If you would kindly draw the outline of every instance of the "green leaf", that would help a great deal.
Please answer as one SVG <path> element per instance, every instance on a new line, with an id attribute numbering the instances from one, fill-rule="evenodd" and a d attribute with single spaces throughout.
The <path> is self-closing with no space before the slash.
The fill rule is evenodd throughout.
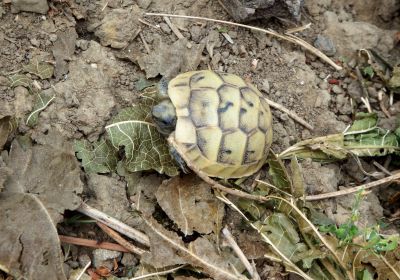
<path id="1" fill-rule="evenodd" d="M 113 146 L 117 149 L 124 148 L 125 154 L 125 158 L 124 163 L 127 169 L 132 172 L 152 169 L 162 174 L 164 173 L 170 176 L 174 176 L 178 174 L 178 169 L 170 154 L 166 139 L 158 131 L 151 118 L 151 109 L 157 100 L 148 96 L 144 96 L 140 103 L 130 108 L 123 109 L 112 121 L 110 125 L 106 126 L 106 130 Z"/>
<path id="2" fill-rule="evenodd" d="M 42 92 L 38 92 L 40 93 L 37 93 L 35 104 L 33 110 L 29 116 L 27 118 L 26 123 L 27 125 L 32 127 L 37 124 L 38 119 L 40 112 L 44 110 L 51 102 L 55 97 L 55 95 L 50 95 Z"/>
<path id="3" fill-rule="evenodd" d="M 82 166 L 87 173 L 108 173 L 114 171 L 116 167 L 117 163 L 117 157 L 118 151 L 108 144 L 105 140 L 101 140 L 97 142 L 91 143 L 86 140 L 78 140 L 80 141 L 75 141 L 74 146 L 77 158 L 82 160 Z"/>
<path id="4" fill-rule="evenodd" d="M 352 134 L 357 134 L 367 132 L 372 130 L 376 127 L 378 120 L 377 114 L 375 113 L 357 113 L 355 117 L 355 121 L 354 122 L 348 130 L 346 130 L 345 135 Z"/>
<path id="5" fill-rule="evenodd" d="M 399 93 L 400 91 L 400 66 L 395 66 L 393 70 L 392 76 L 388 82 L 387 85 L 389 89 L 395 91 L 393 92 Z"/>
<path id="6" fill-rule="evenodd" d="M 258 227 L 261 232 L 267 235 L 274 245 L 287 257 L 292 260 L 296 259 L 296 255 L 307 251 L 307 247 L 304 243 L 300 242 L 300 238 L 298 233 L 295 227 L 288 217 L 281 213 L 274 213 L 261 222 L 254 223 L 259 226 Z"/>
<path id="7" fill-rule="evenodd" d="M 273 184 L 278 188 L 286 192 L 290 193 L 291 189 L 291 181 L 287 171 L 281 159 L 280 159 L 272 152 L 270 152 L 267 159 L 267 163 L 269 164 L 269 175 L 271 176 Z"/>
<path id="8" fill-rule="evenodd" d="M 9 77 L 8 77 L 10 82 L 9 86 L 12 88 L 14 88 L 18 86 L 22 86 L 27 88 L 30 89 L 31 87 L 32 81 L 30 78 L 23 74 L 15 74 Z"/>
<path id="9" fill-rule="evenodd" d="M 370 66 L 366 66 L 368 67 L 363 68 L 363 74 L 367 76 L 369 76 L 369 78 L 373 78 L 374 74 L 374 71 L 372 67 Z"/>
<path id="10" fill-rule="evenodd" d="M 291 194 L 292 194 L 294 198 L 299 198 L 303 196 L 305 192 L 305 185 L 302 174 L 300 166 L 298 163 L 296 156 L 293 156 L 291 160 L 291 166 L 290 164 L 291 169 L 292 179 L 292 189 Z"/>
<path id="11" fill-rule="evenodd" d="M 29 64 L 23 67 L 24 71 L 33 74 L 37 76 L 41 79 L 47 79 L 52 77 L 54 72 L 54 67 L 52 64 L 45 62 L 39 62 L 36 58 L 31 60 Z"/>

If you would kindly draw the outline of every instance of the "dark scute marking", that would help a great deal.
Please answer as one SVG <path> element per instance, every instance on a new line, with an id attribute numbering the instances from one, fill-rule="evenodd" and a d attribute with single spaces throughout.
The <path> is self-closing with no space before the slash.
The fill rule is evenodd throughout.
<path id="1" fill-rule="evenodd" d="M 229 108 L 230 107 L 234 105 L 232 102 L 228 101 L 229 102 L 226 102 L 225 106 L 217 109 L 218 113 L 225 113 Z"/>
<path id="2" fill-rule="evenodd" d="M 180 83 L 178 84 L 177 84 L 173 87 L 177 87 L 188 86 L 188 83 Z"/>
<path id="3" fill-rule="evenodd" d="M 241 108 L 240 111 L 241 114 L 243 114 L 247 112 L 247 109 L 243 108 Z"/>
<path id="4" fill-rule="evenodd" d="M 259 111 L 261 116 L 262 115 L 265 113 L 263 111 Z"/>
<path id="5" fill-rule="evenodd" d="M 202 102 L 202 107 L 205 108 L 209 106 L 209 102 L 205 101 Z"/>
<path id="6" fill-rule="evenodd" d="M 251 102 L 247 102 L 250 107 L 253 107 L 255 105 Z"/>
<path id="7" fill-rule="evenodd" d="M 221 151 L 228 154 L 230 154 L 232 153 L 232 151 L 228 149 L 226 150 Z"/>
<path id="8" fill-rule="evenodd" d="M 198 132 L 197 134 L 197 145 L 200 151 L 204 156 L 205 154 L 205 153 L 204 149 L 205 145 L 207 142 L 203 137 L 202 138 Z"/>
<path id="9" fill-rule="evenodd" d="M 193 77 L 193 82 L 197 82 L 205 78 L 203 75 L 198 75 Z"/>

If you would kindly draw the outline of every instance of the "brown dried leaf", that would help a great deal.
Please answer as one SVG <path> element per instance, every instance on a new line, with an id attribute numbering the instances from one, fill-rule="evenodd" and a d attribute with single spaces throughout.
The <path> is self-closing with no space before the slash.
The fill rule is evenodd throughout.
<path id="1" fill-rule="evenodd" d="M 157 223 L 153 217 L 146 217 L 145 221 L 149 228 L 149 232 L 153 230 L 154 236 L 157 236 L 165 242 L 177 255 L 188 263 L 195 267 L 201 268 L 203 272 L 215 279 L 223 280 L 227 279 L 242 280 L 247 278 L 234 271 L 232 263 L 229 262 L 227 257 L 222 257 L 217 251 L 214 245 L 207 239 L 203 237 L 198 238 L 187 246 L 182 241 L 177 234 L 167 230 Z M 153 254 L 160 253 L 155 250 Z"/>
<path id="2" fill-rule="evenodd" d="M 42 145 L 32 145 L 29 139 L 25 138 L 18 138 L 12 142 L 9 156 L 6 162 L 7 166 L 14 172 L 5 183 L 4 188 L 5 192 L 35 193 L 49 211 L 55 224 L 63 219 L 62 215 L 66 209 L 73 210 L 80 206 L 81 200 L 78 195 L 82 192 L 83 185 L 80 179 L 80 168 L 73 151 L 72 145 L 64 141 L 64 140 L 57 131 L 51 130 L 47 136 L 40 141 L 44 141 Z"/>
<path id="3" fill-rule="evenodd" d="M 169 78 L 171 78 L 180 72 L 184 72 L 196 69 L 200 62 L 202 52 L 205 46 L 203 43 L 199 44 L 192 44 L 191 48 L 187 48 L 188 41 L 184 38 L 177 40 L 173 45 L 166 45 L 163 41 L 159 40 L 156 50 L 150 54 L 139 57 L 137 62 L 142 70 L 146 71 L 146 78 L 152 78 L 157 76 L 160 74 Z"/>
<path id="4" fill-rule="evenodd" d="M 45 279 L 66 280 L 63 268 L 63 259 L 58 236 L 57 231 L 49 214 L 41 202 L 35 195 L 20 193 L 2 193 L 0 196 L 0 267 L 17 279 L 21 279 L 40 280 Z"/>
<path id="5" fill-rule="evenodd" d="M 185 235 L 191 235 L 195 231 L 204 234 L 208 234 L 212 232 L 217 232 L 216 227 L 221 225 L 224 213 L 223 203 L 216 199 L 212 193 L 209 185 L 195 176 L 186 176 L 182 178 L 175 177 L 161 184 L 156 193 L 156 197 L 159 204 L 164 211 L 179 227 Z"/>

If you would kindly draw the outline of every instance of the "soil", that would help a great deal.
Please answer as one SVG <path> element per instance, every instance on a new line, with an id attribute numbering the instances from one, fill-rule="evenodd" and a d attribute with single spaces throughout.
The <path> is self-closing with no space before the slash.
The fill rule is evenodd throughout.
<path id="1" fill-rule="evenodd" d="M 23 119 L 34 109 L 35 98 L 24 86 L 10 87 L 7 78 L 18 72 L 35 58 L 55 66 L 53 77 L 38 80 L 33 74 L 28 74 L 42 91 L 55 99 L 40 113 L 38 123 L 33 127 L 20 120 L 14 134 L 9 137 L 0 156 L 0 168 L 6 164 L 15 135 L 28 135 L 34 145 L 44 143 L 54 131 L 68 143 L 83 139 L 94 142 L 104 135 L 106 124 L 122 109 L 134 105 L 141 94 L 140 85 L 146 79 L 153 83 L 158 81 L 162 76 L 171 77 L 182 71 L 208 68 L 236 74 L 253 83 L 267 97 L 295 113 L 315 128 L 312 132 L 281 111 L 273 109 L 273 151 L 279 153 L 301 140 L 342 132 L 354 120 L 354 112 L 367 111 L 359 97 L 363 94 L 356 78 L 349 74 L 360 48 L 376 49 L 382 56 L 396 66 L 400 61 L 398 46 L 400 22 L 398 1 L 392 0 L 375 1 L 351 0 L 305 0 L 300 21 L 290 18 L 275 18 L 252 20 L 247 24 L 284 33 L 286 29 L 311 23 L 311 27 L 295 34 L 313 45 L 319 35 L 332 42 L 319 47 L 345 69 L 338 71 L 298 45 L 243 28 L 203 21 L 171 18 L 171 22 L 184 37 L 179 39 L 162 17 L 145 16 L 144 12 L 158 12 L 199 16 L 231 21 L 231 17 L 216 0 L 142 0 L 138 1 L 52 0 L 44 13 L 36 13 L 47 8 L 39 5 L 36 12 L 25 12 L 23 3 L 13 10 L 14 1 L 3 0 L 0 4 L 0 119 L 11 115 Z M 85 175 L 82 169 L 80 176 L 85 185 L 83 195 L 101 209 L 133 226 L 142 227 L 137 216 L 131 216 L 130 205 L 136 199 L 126 193 L 125 186 L 135 184 L 152 187 L 143 203 L 154 210 L 150 201 L 155 201 L 156 186 L 166 177 L 145 172 L 136 174 L 137 178 L 124 178 L 118 175 Z M 307 192 L 311 194 L 337 190 L 341 186 L 369 182 L 371 178 L 363 173 L 355 162 L 350 159 L 326 165 L 307 161 L 302 163 Z M 372 225 L 393 215 L 399 205 L 387 202 L 398 192 L 396 186 L 379 193 L 374 191 L 364 200 L 361 209 L 361 225 Z M 352 201 L 350 197 L 320 205 L 329 217 L 338 223 L 343 223 L 350 214 Z M 282 277 L 275 264 L 258 261 L 263 280 Z M 378 99 L 371 96 L 372 107 L 384 121 L 385 127 L 397 127 L 397 117 L 387 118 L 381 110 Z M 237 231 L 236 236 L 255 255 L 260 256 L 253 244 Z M 68 228 L 60 229 L 65 234 L 73 232 L 86 236 L 83 232 L 92 227 Z M 67 273 L 77 266 L 82 252 L 77 254 L 65 269 Z M 363 164 L 370 174 L 379 170 L 367 159 Z M 378 91 L 383 84 L 371 84 L 371 92 Z M 128 264 L 136 266 L 139 261 L 133 257 Z M 399 223 L 394 221 L 391 229 L 399 230 Z M 180 259 L 168 265 L 185 263 Z M 384 165 L 386 157 L 376 160 Z M 0 171 L 0 190 L 2 184 Z"/>

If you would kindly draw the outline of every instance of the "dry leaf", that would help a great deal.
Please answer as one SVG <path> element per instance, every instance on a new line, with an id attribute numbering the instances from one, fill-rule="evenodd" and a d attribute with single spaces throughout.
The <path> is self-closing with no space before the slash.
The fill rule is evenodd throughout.
<path id="1" fill-rule="evenodd" d="M 82 192 L 83 185 L 80 179 L 80 168 L 73 151 L 72 146 L 63 139 L 57 131 L 52 130 L 45 136 L 43 145 L 32 145 L 29 139 L 20 137 L 12 142 L 9 156 L 6 162 L 7 167 L 11 169 L 13 173 L 6 182 L 4 186 L 4 192 L 24 192 L 36 194 L 48 210 L 55 224 L 62 220 L 62 215 L 66 209 L 73 210 L 80 206 L 81 200 L 78 195 Z"/>
<path id="2" fill-rule="evenodd" d="M 45 279 L 66 280 L 63 268 L 63 259 L 57 231 L 49 214 L 44 206 L 39 199 L 35 195 L 22 193 L 2 193 L 0 196 L 0 268 L 18 279 L 40 280 Z"/>
<path id="3" fill-rule="evenodd" d="M 177 224 L 182 232 L 186 235 L 191 235 L 195 231 L 202 234 L 208 234 L 212 232 L 216 232 L 216 228 L 221 225 L 224 214 L 223 204 L 212 194 L 211 187 L 196 176 L 189 175 L 182 178 L 176 177 L 162 183 L 156 193 L 157 201 L 166 214 Z"/>

